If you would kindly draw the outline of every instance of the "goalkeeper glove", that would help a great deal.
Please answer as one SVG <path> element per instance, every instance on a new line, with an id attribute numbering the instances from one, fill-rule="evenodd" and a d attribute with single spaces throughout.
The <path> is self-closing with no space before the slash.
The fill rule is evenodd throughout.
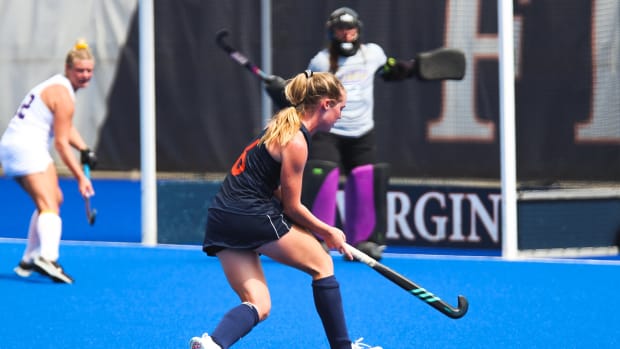
<path id="1" fill-rule="evenodd" d="M 278 75 L 273 75 L 265 80 L 265 89 L 267 93 L 270 97 L 276 106 L 281 109 L 291 106 L 290 102 L 286 98 L 284 91 L 286 85 L 286 81 Z"/>
<path id="2" fill-rule="evenodd" d="M 386 62 L 379 70 L 379 74 L 383 79 L 385 81 L 394 81 L 403 80 L 411 77 L 415 74 L 416 70 L 415 60 L 397 60 L 391 56 Z"/>

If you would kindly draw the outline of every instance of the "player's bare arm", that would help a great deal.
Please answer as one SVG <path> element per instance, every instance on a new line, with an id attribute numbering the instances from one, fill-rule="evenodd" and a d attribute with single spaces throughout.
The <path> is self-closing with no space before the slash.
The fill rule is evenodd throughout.
<path id="1" fill-rule="evenodd" d="M 42 94 L 42 98 L 48 107 L 54 114 L 54 121 L 53 125 L 54 135 L 54 145 L 60 157 L 78 181 L 80 193 L 85 197 L 93 194 L 92 185 L 90 181 L 85 175 L 73 153 L 72 142 L 72 133 L 75 132 L 72 122 L 74 110 L 74 104 L 67 90 L 63 87 L 59 85 L 54 85 L 45 90 Z"/>
<path id="2" fill-rule="evenodd" d="M 78 150 L 82 150 L 88 148 L 87 144 L 86 143 L 81 136 L 73 124 L 72 125 L 71 127 L 69 141 L 72 147 Z"/>
<path id="3" fill-rule="evenodd" d="M 307 145 L 303 136 L 300 131 L 286 146 L 282 147 L 281 154 L 282 159 L 281 180 L 281 186 L 282 200 L 285 214 L 297 223 L 322 237 L 330 248 L 334 248 L 342 252 L 346 252 L 343 246 L 345 241 L 345 235 L 340 229 L 327 225 L 313 215 L 301 202 L 301 185 L 303 177 L 303 170 L 306 162 L 307 154 Z"/>

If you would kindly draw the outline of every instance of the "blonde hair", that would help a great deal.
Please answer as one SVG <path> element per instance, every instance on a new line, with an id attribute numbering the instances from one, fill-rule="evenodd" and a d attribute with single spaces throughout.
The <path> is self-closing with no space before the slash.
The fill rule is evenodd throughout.
<path id="1" fill-rule="evenodd" d="M 89 46 L 85 39 L 78 39 L 72 48 L 67 54 L 65 62 L 67 66 L 72 67 L 75 60 L 94 60 L 94 56 L 91 51 Z"/>
<path id="2" fill-rule="evenodd" d="M 306 111 L 314 109 L 318 105 L 322 98 L 327 98 L 339 100 L 342 96 L 344 88 L 340 81 L 331 73 L 323 72 L 313 72 L 307 69 L 305 72 L 298 74 L 287 82 L 285 89 L 285 96 L 292 106 L 282 109 L 277 113 L 273 117 L 269 123 L 267 129 L 259 143 L 269 145 L 276 142 L 282 145 L 286 145 L 300 128 L 302 119 L 305 115 Z"/>

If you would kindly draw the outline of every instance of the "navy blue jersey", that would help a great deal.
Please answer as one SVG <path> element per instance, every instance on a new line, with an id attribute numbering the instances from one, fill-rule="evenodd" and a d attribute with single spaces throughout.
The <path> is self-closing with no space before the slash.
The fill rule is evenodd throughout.
<path id="1" fill-rule="evenodd" d="M 209 255 L 213 255 L 223 248 L 254 249 L 268 242 L 279 239 L 290 230 L 291 224 L 283 214 L 282 204 L 274 196 L 274 192 L 280 184 L 280 178 L 281 164 L 272 158 L 264 144 L 259 145 L 259 140 L 263 136 L 264 131 L 247 146 L 234 164 L 224 180 L 209 209 L 203 250 Z M 310 137 L 308 130 L 302 125 L 301 130 L 309 147 Z"/>
<path id="2" fill-rule="evenodd" d="M 275 209 L 272 199 L 274 190 L 278 187 L 281 165 L 270 156 L 265 145 L 258 145 L 258 138 L 247 146 L 236 161 L 224 180 L 218 193 L 215 197 L 211 207 L 225 211 L 249 214 L 273 214 Z"/>
<path id="3" fill-rule="evenodd" d="M 258 144 L 265 131 L 264 131 L 249 144 L 235 162 L 222 184 L 219 192 L 215 197 L 211 207 L 217 208 L 230 212 L 237 212 L 247 214 L 269 214 L 280 213 L 281 209 L 273 201 L 273 194 L 280 184 L 281 164 L 272 158 L 264 144 Z M 309 135 L 307 129 L 302 125 L 301 130 L 308 143 Z"/>

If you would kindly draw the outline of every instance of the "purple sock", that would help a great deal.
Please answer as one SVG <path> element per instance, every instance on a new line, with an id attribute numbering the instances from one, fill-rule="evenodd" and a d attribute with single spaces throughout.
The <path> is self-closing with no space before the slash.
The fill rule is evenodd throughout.
<path id="1" fill-rule="evenodd" d="M 323 324 L 331 349 L 336 349 L 351 348 L 351 343 L 345 321 L 341 295 L 338 282 L 333 275 L 322 279 L 314 280 L 312 283 L 315 306 Z"/>
<path id="2" fill-rule="evenodd" d="M 227 349 L 233 344 L 252 330 L 252 329 L 259 321 L 259 316 L 256 308 L 248 303 L 242 303 L 226 313 L 210 337 L 223 349 Z"/>

